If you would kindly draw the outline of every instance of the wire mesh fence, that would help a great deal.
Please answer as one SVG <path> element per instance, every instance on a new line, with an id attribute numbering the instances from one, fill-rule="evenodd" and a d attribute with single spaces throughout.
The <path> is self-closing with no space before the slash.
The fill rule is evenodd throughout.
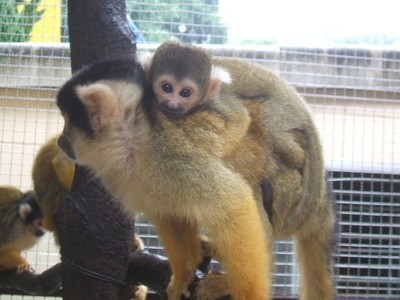
<path id="1" fill-rule="evenodd" d="M 153 51 L 158 43 L 172 38 L 203 45 L 211 54 L 231 57 L 241 57 L 256 62 L 281 74 L 303 95 L 309 105 L 321 135 L 329 177 L 335 199 L 339 223 L 335 256 L 335 272 L 338 294 L 344 298 L 357 298 L 400 299 L 400 143 L 397 137 L 400 131 L 400 38 L 391 30 L 392 22 L 387 24 L 387 32 L 362 32 L 357 35 L 351 29 L 349 35 L 330 31 L 323 26 L 325 33 L 306 33 L 291 37 L 269 28 L 270 21 L 258 18 L 259 25 L 252 24 L 251 15 L 260 16 L 261 7 L 254 1 L 239 5 L 216 0 L 160 1 L 129 1 L 127 18 L 137 39 L 139 54 Z M 12 185 L 24 190 L 32 189 L 31 173 L 33 160 L 38 149 L 49 137 L 60 132 L 63 125 L 61 117 L 54 101 L 57 89 L 70 75 L 69 57 L 65 1 L 58 0 L 26 1 L 0 1 L 0 185 Z M 292 240 L 276 241 L 274 294 L 290 296 L 298 295 L 299 275 Z M 39 245 L 24 253 L 37 272 L 42 272 L 59 261 L 58 249 L 51 235 L 47 234 Z M 149 252 L 164 254 L 153 227 L 140 215 L 136 227 Z M 0 299 L 42 299 L 38 297 L 0 295 Z M 264 26 L 264 35 L 260 34 L 254 26 Z M 379 4 L 390 8 L 393 1 Z M 239 16 L 232 11 L 238 7 Z M 212 268 L 220 268 L 215 262 Z M 238 42 L 240 35 L 245 36 Z"/>

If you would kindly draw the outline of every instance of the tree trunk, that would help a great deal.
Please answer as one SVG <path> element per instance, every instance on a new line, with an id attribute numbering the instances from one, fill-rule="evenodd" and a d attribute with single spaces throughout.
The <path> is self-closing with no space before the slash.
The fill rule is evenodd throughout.
<path id="1" fill-rule="evenodd" d="M 125 284 L 127 277 L 131 247 L 131 236 L 135 224 L 123 213 L 118 205 L 106 191 L 99 181 L 86 168 L 78 167 L 75 175 L 73 189 L 71 193 L 62 203 L 56 212 L 56 225 L 61 245 L 63 298 L 73 300 L 86 299 L 128 299 L 132 297 L 133 287 Z M 135 38 L 127 25 L 125 0 L 69 0 L 68 7 L 69 28 L 72 72 L 77 71 L 83 66 L 99 60 L 135 56 L 136 48 Z"/>

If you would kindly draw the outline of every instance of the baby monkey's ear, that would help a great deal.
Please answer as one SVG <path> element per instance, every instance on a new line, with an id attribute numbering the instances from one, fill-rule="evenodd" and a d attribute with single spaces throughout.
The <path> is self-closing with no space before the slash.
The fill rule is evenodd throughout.
<path id="1" fill-rule="evenodd" d="M 231 75 L 228 71 L 221 67 L 217 66 L 213 66 L 211 72 L 210 76 L 210 80 L 205 97 L 204 97 L 206 101 L 213 98 L 217 93 L 219 87 L 221 83 L 230 84 L 232 81 Z"/>
<path id="2" fill-rule="evenodd" d="M 77 86 L 76 91 L 79 98 L 86 108 L 89 118 L 92 129 L 96 131 L 105 126 L 111 123 L 116 116 L 118 111 L 117 107 L 118 103 L 117 97 L 115 93 L 110 86 L 104 83 L 94 83 L 89 85 Z"/>
<path id="3" fill-rule="evenodd" d="M 225 68 L 217 66 L 213 66 L 212 68 L 211 75 L 211 79 L 222 83 L 229 84 L 232 82 L 232 78 L 231 75 Z"/>
<path id="4" fill-rule="evenodd" d="M 154 55 L 149 53 L 145 53 L 138 56 L 139 61 L 143 68 L 144 69 L 146 78 L 150 81 L 150 71 L 152 63 L 153 57 Z"/>

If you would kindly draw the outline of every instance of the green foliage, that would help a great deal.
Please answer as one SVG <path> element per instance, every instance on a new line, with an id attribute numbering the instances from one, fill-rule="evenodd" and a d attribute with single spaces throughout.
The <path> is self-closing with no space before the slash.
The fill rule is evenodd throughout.
<path id="1" fill-rule="evenodd" d="M 227 28 L 222 24 L 218 15 L 218 5 L 211 3 L 219 1 L 191 0 L 139 0 L 137 1 L 128 1 L 127 6 L 130 16 L 137 26 L 147 42 L 161 42 L 171 39 L 178 39 L 185 42 L 196 43 L 201 43 L 222 44 L 227 42 Z"/>
<path id="2" fill-rule="evenodd" d="M 29 2 L 25 0 L 0 0 L 0 42 L 25 42 L 29 40 L 29 36 L 32 30 L 33 25 L 39 20 L 44 12 L 44 10 L 37 11 L 37 8 L 41 0 L 32 0 Z M 18 12 L 17 6 L 22 4 L 22 10 Z"/>

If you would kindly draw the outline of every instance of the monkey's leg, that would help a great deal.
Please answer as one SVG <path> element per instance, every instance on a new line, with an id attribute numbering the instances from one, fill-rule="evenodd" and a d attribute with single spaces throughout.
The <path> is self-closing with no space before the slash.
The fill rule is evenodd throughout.
<path id="1" fill-rule="evenodd" d="M 301 300 L 330 300 L 335 298 L 335 292 L 333 276 L 332 247 L 332 243 L 334 227 L 333 214 L 331 211 L 326 214 L 319 211 L 315 213 L 322 217 L 316 218 L 311 222 L 314 226 L 308 226 L 299 233 L 296 237 L 296 247 L 301 276 Z"/>
<path id="2" fill-rule="evenodd" d="M 31 270 L 31 268 L 28 262 L 21 255 L 18 251 L 11 249 L 7 250 L 0 251 L 0 270 L 16 270 L 18 274 L 21 274 L 27 271 Z"/>
<path id="3" fill-rule="evenodd" d="M 269 299 L 271 288 L 269 273 L 272 259 L 271 250 L 267 242 L 264 226 L 257 208 L 256 202 L 250 195 L 241 198 L 227 201 L 231 205 L 225 208 L 224 214 L 217 223 L 210 227 L 213 240 L 222 263 L 226 269 L 229 286 L 230 294 L 234 300 L 262 300 Z"/>
<path id="4" fill-rule="evenodd" d="M 181 294 L 188 298 L 190 295 L 188 288 L 194 277 L 196 269 L 202 258 L 201 253 L 201 244 L 197 228 L 194 224 L 183 222 L 175 221 L 165 220 L 159 220 L 154 222 L 157 228 L 161 241 L 163 244 L 169 260 L 172 270 L 172 277 L 167 290 L 168 298 L 170 300 L 177 300 L 181 299 Z"/>

